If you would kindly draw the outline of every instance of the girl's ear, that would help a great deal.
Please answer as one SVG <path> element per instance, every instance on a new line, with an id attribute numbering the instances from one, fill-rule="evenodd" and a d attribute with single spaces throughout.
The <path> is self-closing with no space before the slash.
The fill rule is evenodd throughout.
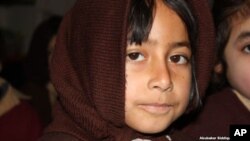
<path id="1" fill-rule="evenodd" d="M 224 73 L 223 72 L 223 66 L 221 62 L 217 63 L 214 67 L 214 72 L 218 74 Z"/>

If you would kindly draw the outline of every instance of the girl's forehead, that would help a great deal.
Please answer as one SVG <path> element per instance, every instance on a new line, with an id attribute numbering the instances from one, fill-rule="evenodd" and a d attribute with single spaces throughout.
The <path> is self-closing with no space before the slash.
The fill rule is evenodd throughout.
<path id="1" fill-rule="evenodd" d="M 250 4 L 246 4 L 242 6 L 237 9 L 236 9 L 235 13 L 231 16 L 229 18 L 230 23 L 234 24 L 235 23 L 244 21 L 245 19 L 250 17 Z"/>
<path id="2" fill-rule="evenodd" d="M 242 15 L 243 14 L 232 16 L 232 18 L 230 20 L 230 24 L 231 28 L 235 27 L 239 25 L 243 25 L 242 24 L 250 19 L 250 12 L 249 15 L 244 15 L 246 14 Z"/>

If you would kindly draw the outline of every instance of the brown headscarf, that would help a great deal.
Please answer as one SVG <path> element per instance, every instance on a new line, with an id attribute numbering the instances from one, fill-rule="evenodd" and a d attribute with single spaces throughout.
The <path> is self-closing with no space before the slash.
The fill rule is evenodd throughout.
<path id="1" fill-rule="evenodd" d="M 98 0 L 78 0 L 73 8 L 66 14 L 60 29 L 56 48 L 52 59 L 51 68 L 52 80 L 59 94 L 59 101 L 54 111 L 54 120 L 47 130 L 43 139 L 47 141 L 61 140 L 73 141 L 77 140 L 82 141 L 128 141 L 140 136 L 127 127 L 124 122 L 125 88 L 125 58 L 127 42 L 127 26 L 128 28 L 127 18 L 130 4 L 130 0 L 116 0 L 112 1 Z M 214 44 L 213 26 L 208 4 L 206 0 L 189 0 L 194 9 L 199 21 L 199 33 L 197 54 L 196 58 L 198 86 L 201 95 L 203 93 L 210 75 L 212 55 Z M 152 140 L 166 140 L 165 138 L 153 137 Z"/>

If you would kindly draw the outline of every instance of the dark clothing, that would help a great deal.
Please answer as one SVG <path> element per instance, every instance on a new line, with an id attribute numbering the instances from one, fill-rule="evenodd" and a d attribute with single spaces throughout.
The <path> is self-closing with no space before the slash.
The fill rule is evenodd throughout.
<path id="1" fill-rule="evenodd" d="M 21 90 L 24 93 L 32 97 L 32 98 L 30 101 L 30 103 L 35 109 L 38 113 L 38 114 L 41 119 L 42 123 L 46 126 L 50 123 L 52 119 L 51 114 L 52 113 L 50 100 L 49 99 L 49 93 L 47 89 L 45 84 L 38 84 L 35 82 L 26 82 L 23 86 Z"/>
<path id="2" fill-rule="evenodd" d="M 194 137 L 195 140 L 199 140 L 200 137 L 211 137 L 209 136 L 216 137 L 229 137 L 229 129 L 230 125 L 235 124 L 250 124 L 250 113 L 247 109 L 240 101 L 236 95 L 234 94 L 230 88 L 227 88 L 223 90 L 212 95 L 208 97 L 207 98 L 204 104 L 204 108 L 198 116 L 198 118 L 191 124 L 186 127 L 183 131 L 187 134 Z"/>
<path id="3" fill-rule="evenodd" d="M 36 141 L 40 137 L 42 133 L 43 127 L 39 118 L 37 114 L 31 106 L 25 101 L 20 101 L 20 103 L 9 111 L 0 117 L 0 140 L 3 141 Z"/>
<path id="4" fill-rule="evenodd" d="M 48 133 L 44 135 L 42 139 L 38 140 L 41 141 L 78 141 L 80 140 L 68 134 L 64 133 L 56 132 L 52 132 L 54 133 Z M 82 141 L 86 141 L 88 140 L 84 140 Z"/>
<path id="5" fill-rule="evenodd" d="M 32 97 L 31 102 L 32 106 L 36 109 L 44 124 L 47 125 L 51 122 L 51 107 L 52 103 L 50 101 L 49 96 L 50 96 L 49 92 L 46 87 L 49 82 L 50 82 L 49 69 L 48 65 L 49 63 L 49 59 L 48 59 L 51 52 L 49 51 L 51 50 L 49 46 L 52 40 L 56 34 L 62 19 L 62 18 L 63 17 L 54 15 L 43 21 L 37 26 L 33 33 L 30 44 L 29 49 L 26 55 L 23 66 L 25 73 L 25 81 L 20 88 L 21 91 L 26 94 Z"/>

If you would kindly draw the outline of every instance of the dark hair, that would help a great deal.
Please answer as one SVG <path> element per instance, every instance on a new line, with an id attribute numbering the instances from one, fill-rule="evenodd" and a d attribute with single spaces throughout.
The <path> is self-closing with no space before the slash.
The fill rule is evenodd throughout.
<path id="1" fill-rule="evenodd" d="M 249 16 L 250 10 L 250 1 L 248 0 L 216 0 L 218 1 L 214 1 L 213 11 L 213 15 L 215 24 L 216 32 L 216 62 L 217 64 L 221 63 L 223 68 L 221 73 L 219 74 L 215 72 L 213 72 L 213 76 L 209 86 L 208 91 L 209 93 L 213 93 L 213 92 L 221 89 L 227 86 L 229 86 L 229 83 L 226 77 L 227 66 L 226 61 L 224 57 L 224 51 L 230 36 L 232 27 L 232 22 L 237 18 L 243 18 L 247 16 Z"/>
<path id="2" fill-rule="evenodd" d="M 48 58 L 48 46 L 50 41 L 54 35 L 56 35 L 60 24 L 62 20 L 62 16 L 51 16 L 51 17 L 44 21 L 39 24 L 35 30 L 32 37 L 28 53 L 27 54 L 25 62 L 25 70 L 27 74 L 27 79 L 28 79 L 34 82 L 44 85 L 49 81 Z"/>
<path id="3" fill-rule="evenodd" d="M 0 84 L 0 101 L 1 101 L 3 97 L 7 94 L 7 90 L 9 89 L 9 83 L 5 81 L 4 83 Z"/>
<path id="4" fill-rule="evenodd" d="M 130 44 L 134 43 L 136 44 L 140 44 L 147 39 L 152 26 L 154 15 L 153 15 L 155 8 L 155 0 L 135 0 L 131 1 L 131 7 L 130 12 L 128 18 L 129 25 L 128 32 L 128 39 Z M 197 108 L 200 104 L 200 99 L 196 82 L 194 62 L 194 56 L 196 43 L 197 33 L 197 24 L 195 18 L 192 14 L 191 10 L 187 3 L 183 0 L 163 0 L 163 1 L 166 5 L 177 13 L 183 21 L 184 22 L 187 29 L 190 42 L 191 46 L 192 56 L 191 60 L 192 66 L 192 87 L 189 107 L 187 111 L 190 111 Z"/>
<path id="5" fill-rule="evenodd" d="M 5 41 L 2 31 L 1 27 L 0 30 L 0 63 L 4 57 L 5 47 Z"/>

